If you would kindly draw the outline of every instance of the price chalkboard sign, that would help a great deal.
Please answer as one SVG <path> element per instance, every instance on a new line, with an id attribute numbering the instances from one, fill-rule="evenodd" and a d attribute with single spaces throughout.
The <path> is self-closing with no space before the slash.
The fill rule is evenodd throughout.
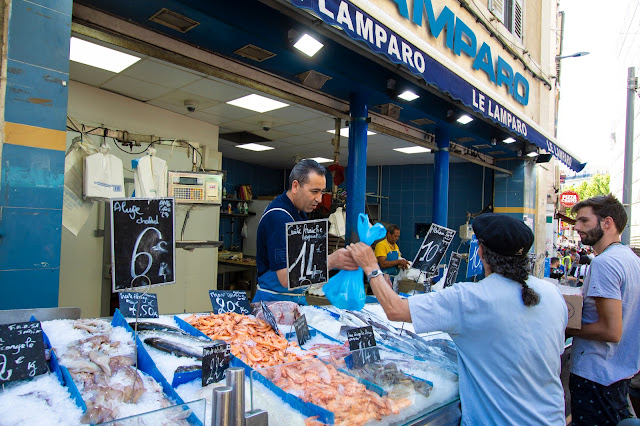
<path id="1" fill-rule="evenodd" d="M 279 334 L 279 330 L 278 327 L 277 322 L 273 314 L 267 306 L 263 301 L 261 301 L 261 305 L 263 314 L 268 324 L 269 324 L 276 334 Z"/>
<path id="2" fill-rule="evenodd" d="M 454 230 L 440 226 L 436 224 L 432 224 L 428 231 L 412 264 L 412 267 L 425 272 L 427 277 L 431 277 L 438 274 L 438 265 L 445 254 L 456 233 Z"/>
<path id="3" fill-rule="evenodd" d="M 380 357 L 373 332 L 372 326 L 365 326 L 367 327 L 354 328 L 347 330 L 347 336 L 350 350 L 356 352 L 352 352 L 352 355 L 354 366 L 361 367 L 368 363 L 380 361 Z"/>
<path id="4" fill-rule="evenodd" d="M 467 267 L 467 278 L 481 274 L 483 272 L 483 268 L 482 261 L 478 253 L 479 244 L 477 238 L 474 233 L 470 242 L 469 259 Z"/>
<path id="5" fill-rule="evenodd" d="M 328 281 L 328 219 L 287 223 L 286 229 L 287 268 L 288 272 L 288 288 L 293 289 L 314 284 L 324 283 Z"/>
<path id="6" fill-rule="evenodd" d="M 119 298 L 119 309 L 125 317 L 135 318 L 136 316 L 139 318 L 158 318 L 158 304 L 157 295 L 153 293 L 122 292 L 118 294 Z"/>
<path id="7" fill-rule="evenodd" d="M 216 383 L 220 381 L 224 378 L 224 374 L 230 363 L 230 345 L 227 343 L 221 343 L 210 347 L 206 347 L 203 349 L 202 372 L 202 387 L 206 386 L 212 383 Z"/>
<path id="8" fill-rule="evenodd" d="M 210 290 L 209 293 L 213 309 L 216 314 L 220 314 L 232 312 L 244 315 L 249 315 L 252 311 L 246 292 L 238 290 Z"/>
<path id="9" fill-rule="evenodd" d="M 447 274 L 445 280 L 444 288 L 450 287 L 454 283 L 457 276 L 461 261 L 462 257 L 460 253 L 454 252 L 451 255 L 447 270 Z"/>
<path id="10" fill-rule="evenodd" d="M 174 202 L 173 198 L 157 198 L 153 199 L 134 198 L 112 199 L 110 203 L 112 284 L 114 293 L 134 287 L 140 287 L 150 285 L 163 285 L 175 283 L 175 241 Z"/>
<path id="11" fill-rule="evenodd" d="M 310 333 L 306 318 L 303 313 L 301 316 L 294 320 L 294 325 L 296 333 L 297 340 L 299 345 L 301 346 L 305 343 L 311 338 Z"/>
<path id="12" fill-rule="evenodd" d="M 33 377 L 42 374 L 46 373 L 48 369 L 45 358 L 45 351 L 41 326 L 40 322 L 33 321 L 12 324 L 0 325 L 0 383 L 15 381 Z"/>

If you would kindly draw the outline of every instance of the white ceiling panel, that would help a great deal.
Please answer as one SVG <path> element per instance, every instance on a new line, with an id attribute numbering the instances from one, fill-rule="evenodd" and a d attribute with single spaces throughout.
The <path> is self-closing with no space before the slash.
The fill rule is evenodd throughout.
<path id="1" fill-rule="evenodd" d="M 159 85 L 121 75 L 117 75 L 99 87 L 104 89 L 118 93 L 141 101 L 146 101 L 159 96 L 167 92 L 167 88 Z"/>
<path id="2" fill-rule="evenodd" d="M 187 85 L 201 79 L 200 75 L 196 75 L 150 59 L 144 59 L 137 62 L 120 73 L 121 74 L 151 83 L 174 89 Z"/>
<path id="3" fill-rule="evenodd" d="M 249 117 L 255 115 L 255 111 L 251 111 L 249 110 L 224 103 L 219 103 L 203 110 L 204 112 L 226 118 L 230 120 L 238 120 Z"/>
<path id="4" fill-rule="evenodd" d="M 209 78 L 204 78 L 181 88 L 185 92 L 196 94 L 216 100 L 220 102 L 225 102 L 236 99 L 240 97 L 253 93 L 247 89 L 239 89 Z"/>
<path id="5" fill-rule="evenodd" d="M 218 101 L 195 94 L 188 93 L 177 89 L 176 90 L 172 90 L 154 98 L 153 101 L 158 101 L 173 105 L 182 108 L 184 114 L 188 114 L 188 111 L 184 105 L 186 100 L 192 101 L 197 106 L 197 110 L 208 112 L 207 108 L 217 105 Z M 213 113 L 215 115 L 219 115 L 214 113 Z"/>
<path id="6" fill-rule="evenodd" d="M 93 67 L 73 61 L 69 61 L 69 74 L 76 78 L 73 79 L 82 83 L 96 87 L 104 83 L 113 77 L 117 75 L 116 73 Z"/>

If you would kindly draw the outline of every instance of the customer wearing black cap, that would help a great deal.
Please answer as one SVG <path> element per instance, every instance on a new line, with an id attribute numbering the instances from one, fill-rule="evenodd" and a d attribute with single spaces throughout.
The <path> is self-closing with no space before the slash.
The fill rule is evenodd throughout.
<path id="1" fill-rule="evenodd" d="M 458 283 L 441 291 L 418 295 L 403 299 L 392 291 L 377 271 L 377 260 L 369 246 L 359 243 L 346 247 L 352 257 L 367 274 L 372 288 L 389 319 L 401 321 L 413 322 L 416 332 L 443 331 L 449 333 L 457 346 L 462 410 L 462 424 L 505 424 L 532 425 L 547 424 L 564 425 L 564 394 L 560 378 L 560 357 L 564 350 L 564 333 L 568 318 L 566 303 L 555 285 L 529 275 L 527 254 L 533 242 L 533 232 L 522 221 L 501 214 L 484 214 L 473 219 L 472 227 L 480 243 L 478 252 L 485 271 L 485 278 L 479 282 Z"/>

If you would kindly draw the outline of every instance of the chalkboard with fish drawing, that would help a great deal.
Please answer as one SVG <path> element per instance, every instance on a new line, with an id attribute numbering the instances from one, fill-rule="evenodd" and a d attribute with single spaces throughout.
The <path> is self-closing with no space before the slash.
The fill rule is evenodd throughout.
<path id="1" fill-rule="evenodd" d="M 134 287 L 141 287 L 149 285 L 163 285 L 175 283 L 175 207 L 173 198 L 128 198 L 124 199 L 111 199 L 110 204 L 111 253 L 112 288 L 114 292 L 122 291 Z"/>
<path id="2" fill-rule="evenodd" d="M 7 382 L 20 380 L 29 378 L 46 373 L 48 369 L 45 357 L 45 350 L 41 325 L 39 321 L 17 323 L 0 325 L 0 384 Z"/>
<path id="3" fill-rule="evenodd" d="M 287 254 L 288 288 L 293 289 L 314 284 L 326 283 L 328 279 L 328 219 L 316 220 L 290 223 L 286 224 L 286 244 Z"/>

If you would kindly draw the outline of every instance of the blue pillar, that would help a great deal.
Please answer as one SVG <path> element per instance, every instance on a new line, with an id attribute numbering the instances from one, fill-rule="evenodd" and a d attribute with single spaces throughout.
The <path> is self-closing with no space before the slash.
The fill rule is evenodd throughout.
<path id="1" fill-rule="evenodd" d="M 438 149 L 435 153 L 434 164 L 434 179 L 433 202 L 433 215 L 432 222 L 445 227 L 447 226 L 448 206 L 449 166 L 449 132 L 447 127 L 438 127 L 435 132 L 435 138 Z"/>
<path id="2" fill-rule="evenodd" d="M 364 213 L 365 209 L 366 173 L 367 151 L 367 127 L 368 107 L 366 101 L 366 97 L 361 93 L 352 93 L 350 100 L 350 119 L 348 149 L 347 190 L 346 231 L 345 237 L 346 243 L 354 242 L 358 241 L 357 236 L 357 221 L 360 213 Z"/>

